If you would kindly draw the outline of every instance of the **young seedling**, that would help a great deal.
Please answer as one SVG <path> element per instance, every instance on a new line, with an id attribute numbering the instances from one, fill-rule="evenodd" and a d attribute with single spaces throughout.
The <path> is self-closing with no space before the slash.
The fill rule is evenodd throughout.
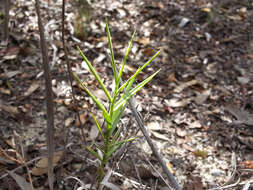
<path id="1" fill-rule="evenodd" d="M 103 130 L 99 123 L 94 115 L 92 115 L 93 118 L 101 136 L 103 142 L 103 146 L 100 146 L 94 143 L 95 149 L 90 146 L 87 147 L 87 150 L 99 160 L 100 164 L 98 168 L 98 183 L 100 183 L 103 178 L 105 174 L 105 167 L 114 152 L 120 148 L 126 142 L 134 140 L 135 138 L 131 138 L 120 140 L 120 127 L 117 126 L 122 116 L 127 103 L 129 99 L 141 89 L 150 81 L 156 76 L 160 69 L 154 73 L 138 84 L 134 88 L 133 86 L 135 79 L 139 73 L 153 61 L 158 55 L 159 51 L 148 61 L 141 67 L 126 81 L 121 85 L 121 80 L 125 64 L 128 56 L 130 52 L 135 33 L 133 33 L 132 37 L 125 55 L 118 73 L 115 63 L 112 43 L 111 36 L 108 24 L 108 21 L 106 21 L 106 29 L 110 52 L 111 61 L 114 79 L 115 84 L 115 88 L 111 94 L 105 86 L 98 74 L 92 65 L 86 57 L 79 47 L 78 48 L 81 55 L 88 66 L 90 71 L 95 77 L 106 96 L 109 102 L 109 110 L 107 111 L 103 104 L 99 101 L 93 93 L 83 84 L 78 76 L 73 72 L 74 79 L 79 83 L 82 88 L 90 97 L 102 112 L 105 122 L 105 129 Z M 99 150 L 99 154 L 96 150 Z"/>

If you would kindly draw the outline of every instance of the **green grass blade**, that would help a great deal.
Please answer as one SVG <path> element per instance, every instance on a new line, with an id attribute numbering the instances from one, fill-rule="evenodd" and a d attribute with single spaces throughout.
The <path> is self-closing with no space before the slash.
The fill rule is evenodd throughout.
<path id="1" fill-rule="evenodd" d="M 105 163 L 107 163 L 113 153 L 120 148 L 120 146 L 124 143 L 121 144 L 111 145 L 108 152 L 107 153 L 105 157 Z"/>
<path id="2" fill-rule="evenodd" d="M 119 81 L 118 80 L 117 75 L 117 71 L 115 63 L 114 54 L 113 49 L 111 36 L 108 22 L 108 19 L 106 19 L 106 30 L 109 46 L 111 59 L 113 71 L 114 79 L 117 85 Z"/>
<path id="3" fill-rule="evenodd" d="M 95 152 L 92 148 L 87 146 L 88 147 L 86 147 L 89 152 L 98 159 L 102 162 L 102 159 L 97 152 Z"/>
<path id="4" fill-rule="evenodd" d="M 128 92 L 125 92 L 128 94 L 123 94 L 125 95 L 121 97 L 116 103 L 114 107 L 114 111 L 118 111 L 116 110 L 118 109 L 122 106 L 135 94 L 145 85 L 151 80 L 153 79 L 156 74 L 159 74 L 157 73 L 161 70 L 160 69 L 153 74 L 140 83 L 134 88 L 132 89 Z"/>
<path id="5" fill-rule="evenodd" d="M 122 140 L 116 143 L 117 146 L 117 144 L 121 145 L 127 142 L 129 142 L 136 139 L 138 137 L 133 137 L 131 138 Z"/>
<path id="6" fill-rule="evenodd" d="M 98 122 L 95 116 L 92 114 L 92 117 L 99 131 L 100 135 L 101 135 L 103 140 L 105 140 L 104 134 L 101 128 L 101 127 Z"/>
<path id="7" fill-rule="evenodd" d="M 157 75 L 161 69 L 160 69 L 153 74 L 137 85 L 135 88 L 131 89 L 128 95 L 129 96 L 131 97 L 132 96 L 135 94 L 145 85 Z"/>
<path id="8" fill-rule="evenodd" d="M 121 131 L 121 127 L 118 127 L 118 128 L 115 134 L 114 135 L 111 143 L 115 144 L 115 143 L 118 139 Z"/>
<path id="9" fill-rule="evenodd" d="M 134 77 L 130 78 L 130 80 L 125 90 L 125 95 L 127 95 L 130 90 L 131 89 L 133 84 L 135 80 L 136 75 L 135 77 L 134 75 Z"/>
<path id="10" fill-rule="evenodd" d="M 151 58 L 139 69 L 138 69 L 136 73 L 137 75 L 147 66 L 159 55 L 160 51 L 160 50 Z"/>
<path id="11" fill-rule="evenodd" d="M 118 94 L 123 91 L 126 86 L 126 91 L 130 91 L 129 90 L 133 84 L 134 81 L 136 76 L 138 75 L 132 75 L 118 90 L 117 92 Z"/>
<path id="12" fill-rule="evenodd" d="M 133 140 L 137 138 L 135 137 L 132 138 L 123 140 L 110 145 L 109 148 L 109 150 L 106 155 L 105 159 L 105 163 L 108 162 L 108 161 L 113 153 L 117 150 L 125 143 Z"/>
<path id="13" fill-rule="evenodd" d="M 108 122 L 111 122 L 110 117 L 105 108 L 92 93 L 92 92 L 89 91 L 87 87 L 83 84 L 78 76 L 77 76 L 74 72 L 73 75 L 76 81 L 80 84 L 83 89 L 92 99 L 95 104 L 96 102 L 96 105 L 100 108 L 98 109 L 102 110 L 103 114 L 105 116 L 105 120 L 106 118 Z"/>
<path id="14" fill-rule="evenodd" d="M 124 90 L 124 89 L 128 84 L 131 78 L 129 78 L 118 90 L 117 92 L 118 94 Z"/>
<path id="15" fill-rule="evenodd" d="M 122 95 L 120 99 L 125 99 L 123 98 L 127 97 L 127 95 L 129 92 L 134 82 L 135 78 L 135 76 L 129 79 L 131 80 L 128 80 L 128 83 L 125 83 L 127 86 L 125 90 L 125 93 Z M 118 91 L 119 94 L 121 91 L 122 90 L 125 88 L 120 88 Z M 111 111 L 114 113 L 115 111 L 116 110 Z M 114 106 L 115 108 L 116 103 Z M 124 87 L 123 84 L 122 87 Z M 123 104 L 122 105 L 123 107 Z"/>
<path id="16" fill-rule="evenodd" d="M 114 111 L 112 119 L 112 127 L 110 133 L 111 135 L 113 133 L 117 125 L 120 120 L 125 109 L 125 106 L 124 106 L 122 107 L 120 108 L 122 109 L 119 109 L 115 111 Z"/>
<path id="17" fill-rule="evenodd" d="M 123 62 L 118 75 L 118 82 L 119 82 L 122 76 L 124 68 L 126 61 L 131 49 L 132 44 L 135 34 L 135 32 L 134 32 L 131 38 L 131 40 L 129 44 L 128 48 L 124 57 Z"/>
<path id="18" fill-rule="evenodd" d="M 118 89 L 118 93 L 120 93 L 126 86 L 132 78 L 136 78 L 137 75 L 146 67 L 159 55 L 160 51 L 159 51 L 141 67 L 137 69 L 135 73 Z"/>
<path id="19" fill-rule="evenodd" d="M 104 150 L 99 146 L 95 143 L 94 142 L 94 146 L 99 150 L 100 150 L 103 155 L 104 155 Z M 98 154 L 99 154 L 99 153 L 98 152 Z"/>
<path id="20" fill-rule="evenodd" d="M 103 83 L 101 79 L 92 65 L 84 54 L 79 47 L 77 47 L 81 55 L 88 66 L 91 73 L 93 74 L 100 85 L 102 89 L 106 95 L 109 101 L 111 102 L 112 100 L 112 98 L 109 92 Z"/>

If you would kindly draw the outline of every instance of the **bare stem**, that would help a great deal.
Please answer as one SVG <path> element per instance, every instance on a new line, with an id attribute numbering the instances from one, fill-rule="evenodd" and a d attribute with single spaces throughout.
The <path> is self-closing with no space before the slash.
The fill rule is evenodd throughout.
<path id="1" fill-rule="evenodd" d="M 5 8 L 4 6 L 5 10 L 4 25 L 4 39 L 7 43 L 8 40 L 9 34 L 9 25 L 8 27 L 9 23 L 9 14 L 10 4 L 10 0 L 5 0 Z"/>
<path id="2" fill-rule="evenodd" d="M 169 180 L 170 183 L 175 190 L 182 190 L 181 188 L 174 177 L 168 169 L 165 163 L 160 155 L 157 150 L 157 149 L 153 143 L 147 132 L 145 127 L 134 105 L 132 99 L 130 99 L 129 102 L 130 108 L 132 111 L 136 120 L 138 125 L 147 141 L 152 151 L 156 157 L 158 161 L 162 167 L 162 168 L 164 172 L 167 176 Z"/>
<path id="3" fill-rule="evenodd" d="M 54 143 L 54 106 L 53 99 L 52 82 L 49 67 L 49 61 L 47 48 L 46 41 L 44 35 L 44 30 L 41 19 L 40 10 L 40 5 L 39 0 L 35 0 L 35 6 L 38 17 L 38 22 L 40 37 L 40 42 L 42 54 L 43 66 L 44 70 L 44 74 L 46 90 L 46 95 L 47 115 L 47 137 L 48 157 L 48 174 L 49 186 L 50 190 L 53 190 L 54 177 L 53 170 L 53 163 Z"/>

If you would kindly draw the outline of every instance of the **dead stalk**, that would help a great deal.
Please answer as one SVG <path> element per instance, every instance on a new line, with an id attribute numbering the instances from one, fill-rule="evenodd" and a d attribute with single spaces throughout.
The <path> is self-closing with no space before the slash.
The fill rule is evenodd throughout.
<path id="1" fill-rule="evenodd" d="M 42 59 L 44 71 L 45 84 L 46 88 L 46 95 L 47 115 L 47 132 L 46 130 L 47 135 L 48 159 L 48 176 L 49 186 L 50 190 L 53 190 L 54 179 L 53 168 L 53 163 L 54 143 L 54 107 L 53 98 L 52 83 L 49 66 L 49 61 L 47 47 L 45 38 L 44 34 L 44 30 L 41 19 L 40 10 L 40 4 L 39 0 L 35 0 L 35 5 L 36 11 L 38 18 L 38 24 L 40 36 L 40 42 L 42 54 Z"/>
<path id="2" fill-rule="evenodd" d="M 5 10 L 4 25 L 4 40 L 6 43 L 7 45 L 9 34 L 9 25 L 8 27 L 9 23 L 9 14 L 10 4 L 10 0 L 5 0 L 5 8 L 4 6 Z"/>

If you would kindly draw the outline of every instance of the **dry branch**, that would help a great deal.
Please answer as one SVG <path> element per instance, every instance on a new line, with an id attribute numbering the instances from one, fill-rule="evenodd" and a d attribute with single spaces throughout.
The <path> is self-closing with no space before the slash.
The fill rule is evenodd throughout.
<path id="1" fill-rule="evenodd" d="M 52 83 L 49 66 L 49 61 L 47 47 L 45 38 L 44 34 L 44 30 L 41 19 L 40 12 L 40 5 L 39 0 L 35 0 L 35 6 L 38 18 L 38 22 L 40 37 L 40 42 L 42 54 L 42 58 L 44 73 L 45 82 L 46 90 L 46 95 L 47 115 L 47 132 L 46 130 L 47 135 L 48 159 L 48 177 L 50 190 L 53 190 L 54 177 L 53 172 L 53 163 L 54 143 L 54 107 L 53 98 Z"/>

